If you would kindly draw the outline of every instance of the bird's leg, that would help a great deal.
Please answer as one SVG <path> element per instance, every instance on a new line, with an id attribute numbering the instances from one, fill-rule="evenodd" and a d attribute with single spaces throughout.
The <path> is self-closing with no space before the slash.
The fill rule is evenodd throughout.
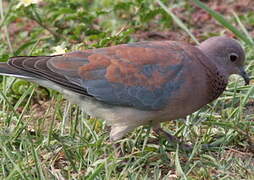
<path id="1" fill-rule="evenodd" d="M 175 144 L 179 144 L 181 149 L 189 151 L 193 149 L 193 146 L 188 144 L 186 144 L 182 142 L 176 137 L 167 132 L 161 128 L 159 124 L 157 124 L 153 126 L 153 131 L 158 135 L 160 135 L 166 137 L 169 143 L 172 144 L 172 143 Z"/>
<path id="2" fill-rule="evenodd" d="M 119 142 L 110 141 L 112 142 L 115 155 L 115 156 L 119 158 L 119 157 L 123 157 L 124 155 L 124 154 L 121 147 L 121 143 Z"/>
<path id="3" fill-rule="evenodd" d="M 122 157 L 123 155 L 123 153 L 121 149 L 121 143 L 116 141 L 117 140 L 113 140 L 111 136 L 110 138 L 110 143 L 112 144 L 114 151 L 116 157 Z M 110 132 L 111 132 L 112 128 L 111 126 L 106 126 L 106 130 Z"/>
<path id="4" fill-rule="evenodd" d="M 122 157 L 124 155 L 124 151 L 123 146 L 121 142 L 118 142 L 118 140 L 122 139 L 125 135 L 127 133 L 136 128 L 136 124 L 135 126 L 118 126 L 114 125 L 116 126 L 111 126 L 110 135 L 110 140 L 113 144 L 113 145 L 115 152 L 116 156 L 118 157 Z"/>

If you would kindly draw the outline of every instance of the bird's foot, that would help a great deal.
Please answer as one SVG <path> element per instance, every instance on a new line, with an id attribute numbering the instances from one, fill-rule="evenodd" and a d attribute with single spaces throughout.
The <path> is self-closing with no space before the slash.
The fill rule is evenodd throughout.
<path id="1" fill-rule="evenodd" d="M 123 157 L 124 155 L 124 154 L 121 147 L 121 143 L 119 142 L 113 142 L 113 146 L 115 155 L 117 158 Z"/>
<path id="2" fill-rule="evenodd" d="M 174 144 L 179 144 L 180 149 L 184 150 L 185 151 L 192 151 L 193 149 L 193 145 L 188 144 L 184 143 L 177 138 L 177 137 L 172 135 L 164 130 L 160 127 L 155 127 L 157 128 L 153 128 L 153 130 L 156 134 L 166 137 L 169 143 Z"/>
<path id="3" fill-rule="evenodd" d="M 181 141 L 175 136 L 172 135 L 164 130 L 160 127 L 155 127 L 157 128 L 153 128 L 153 131 L 158 135 L 160 135 L 166 137 L 169 143 L 172 144 L 179 144 L 180 149 L 186 151 L 186 152 L 190 152 L 194 150 L 195 145 L 191 144 L 187 144 Z M 212 148 L 216 148 L 216 145 L 210 144 L 203 144 L 200 146 L 200 150 L 204 150 L 205 151 Z"/>

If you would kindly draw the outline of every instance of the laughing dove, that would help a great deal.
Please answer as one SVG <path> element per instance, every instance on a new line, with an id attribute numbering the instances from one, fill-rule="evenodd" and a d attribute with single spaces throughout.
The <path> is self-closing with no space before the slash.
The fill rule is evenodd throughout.
<path id="1" fill-rule="evenodd" d="M 95 49 L 73 52 L 60 55 L 48 56 L 35 56 L 13 57 L 6 63 L 0 63 L 0 74 L 5 75 L 14 76 L 25 79 L 56 90 L 64 94 L 68 99 L 77 104 L 88 114 L 93 117 L 104 119 L 111 127 L 110 140 L 117 140 L 121 138 L 128 132 L 141 125 L 150 124 L 156 128 L 162 122 L 184 117 L 196 111 L 203 106 L 209 103 L 218 97 L 225 89 L 227 85 L 228 79 L 231 74 L 240 74 L 248 85 L 249 79 L 243 68 L 245 58 L 245 54 L 242 48 L 238 42 L 230 38 L 222 36 L 219 37 L 213 37 L 203 42 L 198 46 L 193 46 L 184 42 L 166 41 L 160 41 L 140 42 L 125 44 L 104 48 Z"/>

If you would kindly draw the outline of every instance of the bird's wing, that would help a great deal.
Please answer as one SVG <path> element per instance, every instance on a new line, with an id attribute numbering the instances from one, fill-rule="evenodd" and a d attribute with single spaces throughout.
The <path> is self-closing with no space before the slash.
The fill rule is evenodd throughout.
<path id="1" fill-rule="evenodd" d="M 77 93 L 84 94 L 82 95 L 87 95 L 87 94 L 86 90 L 78 85 L 76 85 L 71 82 L 63 75 L 59 73 L 53 71 L 49 69 L 47 65 L 49 61 L 50 60 L 56 58 L 58 55 L 54 56 L 24 56 L 14 57 L 10 58 L 8 62 L 9 63 L 4 66 L 8 66 L 7 72 L 10 72 L 4 74 L 8 75 L 12 75 L 18 77 L 24 78 L 29 80 L 34 78 L 39 80 L 39 79 L 52 81 L 56 84 L 66 88 Z M 74 62 L 80 61 L 80 59 L 78 58 L 73 57 Z M 1 74 L 3 67 L 2 69 L 0 65 L 0 72 Z M 65 57 L 60 56 L 58 57 L 60 57 L 64 58 Z"/>
<path id="2" fill-rule="evenodd" d="M 82 59 L 82 54 L 78 55 L 74 53 L 68 54 L 64 57 L 57 57 L 53 58 L 48 61 L 48 66 L 51 71 L 64 75 L 66 79 L 67 79 L 83 88 L 85 88 L 88 94 L 103 102 L 116 105 L 129 106 L 145 110 L 159 110 L 166 106 L 171 95 L 179 89 L 184 82 L 184 78 L 183 73 L 188 56 L 180 46 L 173 42 L 143 42 L 139 43 L 134 43 L 106 48 L 92 50 L 88 56 L 86 51 L 82 62 L 74 59 L 78 57 Z"/>
<path id="3" fill-rule="evenodd" d="M 183 73 L 188 66 L 188 61 L 191 61 L 191 57 L 184 51 L 178 43 L 169 41 L 147 42 L 133 43 L 105 48 L 69 53 L 59 56 L 37 57 L 20 57 L 10 59 L 9 64 L 15 67 L 49 80 L 80 94 L 92 96 L 98 100 L 109 104 L 116 105 L 133 107 L 144 110 L 159 110 L 165 107 L 173 94 L 177 92 L 180 87 L 184 84 L 184 77 Z"/>

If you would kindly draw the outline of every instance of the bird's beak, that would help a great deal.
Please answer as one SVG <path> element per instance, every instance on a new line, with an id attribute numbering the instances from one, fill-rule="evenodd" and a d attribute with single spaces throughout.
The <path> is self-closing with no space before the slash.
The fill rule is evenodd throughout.
<path id="1" fill-rule="evenodd" d="M 248 85 L 250 81 L 250 79 L 248 75 L 244 69 L 242 68 L 244 67 L 240 67 L 240 74 L 243 78 L 245 82 L 245 85 Z"/>

